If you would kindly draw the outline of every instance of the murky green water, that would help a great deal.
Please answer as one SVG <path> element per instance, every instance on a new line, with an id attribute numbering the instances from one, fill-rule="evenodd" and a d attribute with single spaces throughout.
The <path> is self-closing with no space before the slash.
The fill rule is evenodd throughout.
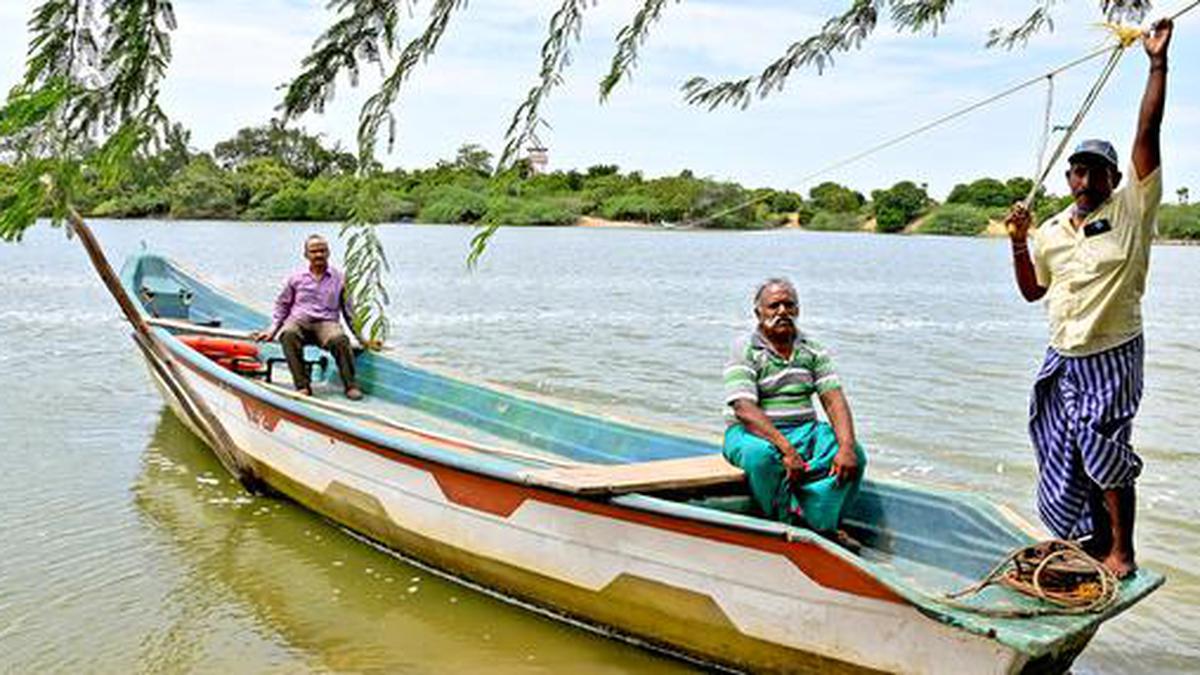
<path id="1" fill-rule="evenodd" d="M 688 670 L 686 665 L 583 632 L 446 581 L 372 548 L 290 503 L 244 496 L 199 443 L 163 407 L 116 313 L 77 245 L 43 226 L 20 245 L 0 248 L 0 671 L 196 671 L 623 672 Z M 626 416 L 720 429 L 720 370 L 730 340 L 749 325 L 749 293 L 764 274 L 789 274 L 801 287 L 805 326 L 833 348 L 876 476 L 961 486 L 989 495 L 1031 517 L 1034 463 L 1023 428 L 1028 389 L 1045 345 L 1042 309 L 1019 301 L 1009 275 L 1006 245 L 997 241 L 790 233 L 734 234 L 563 229 L 504 231 L 473 276 L 463 266 L 469 229 L 402 226 L 383 231 L 395 271 L 395 344 L 404 356 Z M 1200 508 L 1193 482 L 1200 473 L 1200 346 L 1200 248 L 1157 247 L 1147 301 L 1147 390 L 1134 439 L 1148 465 L 1140 483 L 1138 533 L 1141 562 L 1168 574 L 1168 585 L 1134 610 L 1105 626 L 1076 666 L 1077 672 L 1187 672 L 1200 663 Z M 116 261 L 145 241 L 251 301 L 268 305 L 283 274 L 297 264 L 303 234 L 331 226 L 103 222 L 97 232 Z"/>

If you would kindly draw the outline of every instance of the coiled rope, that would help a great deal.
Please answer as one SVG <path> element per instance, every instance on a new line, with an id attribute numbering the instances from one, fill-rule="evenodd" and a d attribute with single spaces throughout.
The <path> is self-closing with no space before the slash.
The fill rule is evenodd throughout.
<path id="1" fill-rule="evenodd" d="M 1113 572 L 1087 553 L 1074 541 L 1052 539 L 1014 549 L 980 581 L 968 587 L 932 600 L 958 609 L 997 618 L 1023 618 L 1054 615 L 1075 615 L 1102 612 L 1114 604 L 1119 596 L 1119 582 Z M 978 606 L 959 601 L 962 597 L 976 594 L 994 584 L 1003 585 L 1023 594 L 1043 601 L 1043 606 L 1023 608 Z"/>

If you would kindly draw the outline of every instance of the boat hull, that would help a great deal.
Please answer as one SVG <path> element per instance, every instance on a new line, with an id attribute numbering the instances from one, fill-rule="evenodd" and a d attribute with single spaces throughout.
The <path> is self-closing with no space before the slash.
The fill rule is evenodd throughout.
<path id="1" fill-rule="evenodd" d="M 809 541 L 790 541 L 776 533 L 749 532 L 607 501 L 586 499 L 432 462 L 296 413 L 267 392 L 253 391 L 221 375 L 213 366 L 175 351 L 166 338 L 161 342 L 176 367 L 164 367 L 152 350 L 141 350 L 165 399 L 194 432 L 211 443 L 189 412 L 202 405 L 221 425 L 259 481 L 308 508 L 399 553 L 476 584 L 617 635 L 708 662 L 743 669 L 800 672 L 916 672 L 995 673 L 1065 670 L 1091 637 L 1090 631 L 1032 662 L 1023 653 L 986 636 L 957 629 L 929 617 L 833 551 Z"/>

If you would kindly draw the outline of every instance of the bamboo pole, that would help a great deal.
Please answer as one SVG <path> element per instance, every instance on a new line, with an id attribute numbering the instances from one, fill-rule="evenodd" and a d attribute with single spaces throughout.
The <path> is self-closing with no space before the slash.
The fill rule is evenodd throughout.
<path id="1" fill-rule="evenodd" d="M 196 426 L 205 432 L 210 445 L 221 463 L 249 492 L 258 493 L 265 492 L 265 485 L 242 455 L 219 421 L 206 404 L 187 383 L 185 377 L 172 357 L 152 335 L 147 322 L 124 290 L 94 235 L 77 211 L 72 208 L 68 215 L 69 228 L 77 235 L 96 272 L 125 317 L 133 327 L 139 342 L 157 361 L 152 364 L 172 389 L 174 394 L 192 416 Z"/>

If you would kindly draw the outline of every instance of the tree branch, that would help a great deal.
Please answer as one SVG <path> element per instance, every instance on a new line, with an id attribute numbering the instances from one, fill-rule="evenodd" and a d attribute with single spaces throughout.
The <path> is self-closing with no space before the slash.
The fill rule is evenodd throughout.
<path id="1" fill-rule="evenodd" d="M 646 0 L 631 22 L 620 29 L 616 37 L 617 50 L 613 57 L 609 73 L 600 81 L 600 93 L 602 101 L 606 100 L 619 82 L 628 76 L 636 65 L 639 50 L 646 40 L 651 25 L 658 21 L 668 0 Z M 673 0 L 677 3 L 681 0 Z"/>

